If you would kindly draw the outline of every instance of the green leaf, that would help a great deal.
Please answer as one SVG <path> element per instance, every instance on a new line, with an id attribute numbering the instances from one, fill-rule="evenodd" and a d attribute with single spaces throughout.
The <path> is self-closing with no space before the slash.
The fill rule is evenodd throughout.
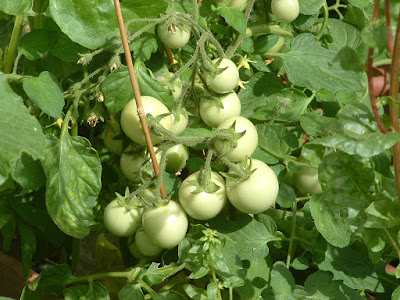
<path id="1" fill-rule="evenodd" d="M 45 184 L 46 178 L 42 167 L 40 161 L 36 160 L 33 160 L 30 156 L 23 152 L 20 158 L 14 161 L 13 169 L 11 172 L 11 177 L 19 184 L 25 189 L 30 190 L 37 190 Z"/>
<path id="2" fill-rule="evenodd" d="M 71 271 L 70 267 L 66 264 L 58 264 L 60 265 L 55 265 L 41 272 L 39 277 L 36 278 L 33 282 L 29 283 L 30 290 L 47 294 L 48 293 L 55 293 L 59 296 L 61 296 L 67 284 L 69 284 L 74 278 Z"/>
<path id="3" fill-rule="evenodd" d="M 122 288 L 119 292 L 118 295 L 118 299 L 121 300 L 143 300 L 145 299 L 142 291 L 140 285 L 136 284 L 137 285 L 127 285 Z"/>
<path id="4" fill-rule="evenodd" d="M 270 279 L 270 271 L 272 268 L 272 263 L 270 257 L 264 258 L 258 258 L 252 259 L 249 263 L 249 267 L 238 270 L 238 274 L 244 281 L 244 285 L 239 287 L 235 288 L 235 292 L 239 294 L 241 299 L 256 299 L 261 296 L 262 291 L 267 287 Z"/>
<path id="5" fill-rule="evenodd" d="M 287 208 L 291 208 L 295 200 L 295 198 L 296 196 L 294 191 L 293 188 L 285 184 L 280 184 L 279 189 L 278 195 L 276 201 L 281 207 Z"/>
<path id="6" fill-rule="evenodd" d="M 375 271 L 369 260 L 365 258 L 358 252 L 348 247 L 341 249 L 333 247 L 328 244 L 325 253 L 318 256 L 315 261 L 321 271 L 328 271 L 332 273 L 334 280 L 341 280 L 349 287 L 356 290 L 375 292 L 379 293 L 384 291 L 382 284 L 379 280 L 378 276 Z"/>
<path id="7" fill-rule="evenodd" d="M 203 289 L 195 287 L 194 285 L 187 284 L 183 286 L 183 288 L 186 293 L 191 299 L 202 300 L 209 300 L 209 298 L 207 296 L 207 292 Z"/>
<path id="8" fill-rule="evenodd" d="M 25 55 L 26 58 L 33 60 L 42 58 L 45 53 L 56 43 L 57 39 L 57 33 L 54 31 L 50 31 L 42 29 L 34 30 L 29 32 L 21 37 L 18 43 L 18 53 Z"/>
<path id="9" fill-rule="evenodd" d="M 285 126 L 281 125 L 270 125 L 263 123 L 265 124 L 257 124 L 256 127 L 258 134 L 259 138 L 259 142 L 258 146 L 262 149 L 266 151 L 271 155 L 283 161 L 289 153 L 294 149 L 298 148 L 298 140 L 296 136 L 292 133 L 287 130 Z"/>
<path id="10" fill-rule="evenodd" d="M 219 7 L 217 10 L 221 16 L 225 19 L 225 21 L 237 31 L 241 34 L 244 35 L 246 34 L 246 30 L 247 26 L 245 18 L 243 12 L 235 8 L 227 7 Z"/>
<path id="11" fill-rule="evenodd" d="M 5 0 L 0 0 L 0 11 L 2 11 L 10 15 L 22 15 L 31 16 L 35 15 L 35 14 L 32 9 L 33 4 L 33 0 L 19 0 L 15 1 Z"/>
<path id="12" fill-rule="evenodd" d="M 308 15 L 312 15 L 319 12 L 320 9 L 324 3 L 324 1 L 322 0 L 302 0 L 304 1 L 299 1 L 300 11 L 301 14 Z"/>
<path id="13" fill-rule="evenodd" d="M 399 225 L 400 213 L 400 209 L 397 201 L 385 200 L 378 200 L 371 203 L 365 210 L 367 217 L 367 222 L 363 225 L 368 228 L 390 228 Z"/>
<path id="14" fill-rule="evenodd" d="M 182 294 L 177 292 L 177 291 L 172 290 L 168 290 L 168 291 L 161 293 L 158 294 L 158 296 L 159 300 L 186 300 L 187 298 L 183 295 Z"/>
<path id="15" fill-rule="evenodd" d="M 295 286 L 295 281 L 290 271 L 287 269 L 285 264 L 281 261 L 277 261 L 273 266 L 270 276 L 271 279 L 270 284 L 271 288 L 263 298 L 264 299 L 272 300 L 273 299 L 283 299 L 287 300 L 294 299 L 293 295 Z"/>
<path id="16" fill-rule="evenodd" d="M 31 227 L 21 220 L 18 220 L 18 227 L 21 240 L 21 244 L 22 266 L 22 271 L 23 281 L 25 282 L 27 279 L 31 268 L 32 258 L 36 250 L 36 238 L 35 233 L 32 227 Z"/>
<path id="17" fill-rule="evenodd" d="M 332 118 L 326 117 L 316 113 L 309 113 L 302 115 L 300 118 L 300 123 L 301 127 L 305 130 L 305 132 L 311 136 L 323 136 L 327 134 L 331 128 L 335 126 L 333 125 L 336 119 Z"/>
<path id="18" fill-rule="evenodd" d="M 144 32 L 140 37 L 136 39 L 131 43 L 130 44 L 130 50 L 134 52 L 135 61 L 145 62 L 150 59 L 151 55 L 156 52 L 157 52 L 158 48 L 157 39 L 156 41 L 155 33 L 153 32 Z"/>
<path id="19" fill-rule="evenodd" d="M 362 8 L 363 8 L 367 7 L 370 3 L 370 1 L 368 0 L 348 0 L 349 4 L 350 4 L 357 7 Z"/>
<path id="20" fill-rule="evenodd" d="M 304 284 L 304 287 L 307 292 L 307 299 L 324 300 L 338 299 L 349 300 L 362 300 L 363 298 L 355 291 L 343 284 L 341 281 L 333 280 L 333 276 L 331 272 L 318 271 L 308 276 Z"/>
<path id="21" fill-rule="evenodd" d="M 303 33 L 294 38 L 289 51 L 285 53 L 274 53 L 274 56 L 281 58 L 289 79 L 293 84 L 315 90 L 325 88 L 335 92 L 342 90 L 358 92 L 362 93 L 365 89 L 366 78 L 364 74 L 345 70 L 338 64 L 331 64 L 335 57 L 336 53 L 319 45 L 315 37 L 311 34 L 307 33 Z"/>
<path id="22" fill-rule="evenodd" d="M 223 248 L 223 257 L 228 261 L 237 256 L 242 260 L 246 259 L 251 260 L 255 258 L 262 258 L 268 256 L 269 250 L 267 243 L 278 239 L 275 235 L 276 231 L 271 228 L 247 215 L 242 215 L 238 221 L 230 221 L 229 223 L 223 222 L 215 224 L 211 222 L 211 226 L 217 230 L 221 239 L 225 239 L 225 244 Z"/>
<path id="23" fill-rule="evenodd" d="M 63 61 L 75 63 L 77 63 L 81 57 L 79 54 L 84 54 L 89 52 L 90 51 L 86 48 L 77 43 L 73 42 L 68 36 L 60 32 L 58 38 L 56 42 L 51 48 L 50 50 L 52 54 Z"/>
<path id="24" fill-rule="evenodd" d="M 43 163 L 47 179 L 46 200 L 46 205 L 50 216 L 60 229 L 69 235 L 78 238 L 82 238 L 90 232 L 89 227 L 93 222 L 93 208 L 101 188 L 101 163 L 96 151 L 91 146 L 90 142 L 86 139 L 82 137 L 70 137 L 68 133 L 61 135 L 60 140 L 54 137 L 48 137 L 46 147 L 46 158 Z"/>
<path id="25" fill-rule="evenodd" d="M 337 218 L 334 210 L 332 210 L 328 204 L 330 200 L 330 194 L 324 194 L 322 195 L 315 195 L 311 198 L 310 203 L 310 208 L 316 229 L 320 232 L 327 242 L 335 246 L 340 247 L 345 247 L 349 245 L 352 232 L 346 224 L 341 220 Z"/>
<path id="26" fill-rule="evenodd" d="M 391 300 L 400 300 L 400 287 L 397 287 L 393 292 L 392 297 L 391 295 Z"/>
<path id="27" fill-rule="evenodd" d="M 67 300 L 109 300 L 110 298 L 107 288 L 103 286 L 100 282 L 92 282 L 88 284 L 90 285 L 80 285 L 71 287 L 64 290 L 64 299 Z"/>
<path id="28" fill-rule="evenodd" d="M 123 66 L 108 75 L 101 85 L 101 89 L 104 94 L 104 102 L 110 113 L 115 114 L 122 110 L 127 103 L 134 98 L 134 97 L 127 66 Z M 170 109 L 173 107 L 173 99 L 168 90 L 158 83 L 148 72 L 144 65 L 140 64 L 135 64 L 135 71 L 141 94 L 154 97 L 161 101 Z"/>
<path id="29" fill-rule="evenodd" d="M 50 72 L 44 71 L 37 78 L 31 77 L 26 78 L 23 82 L 23 86 L 24 90 L 34 103 L 44 112 L 48 115 L 55 118 L 60 118 L 64 104 L 64 99 L 61 88 L 58 83 L 56 79 Z"/>
<path id="30" fill-rule="evenodd" d="M 400 138 L 400 134 L 395 132 L 384 134 L 378 131 L 377 127 L 371 112 L 367 107 L 361 104 L 355 105 L 347 105 L 338 112 L 336 120 L 335 120 L 324 129 L 326 134 L 328 134 L 327 129 L 329 129 L 329 135 L 325 137 L 319 138 L 312 141 L 313 144 L 320 144 L 328 147 L 332 147 L 343 151 L 352 155 L 359 155 L 363 157 L 371 157 L 377 155 L 387 149 L 391 148 Z"/>
<path id="31" fill-rule="evenodd" d="M 360 31 L 354 26 L 337 19 L 328 18 L 327 28 L 329 33 L 332 38 L 332 42 L 329 45 L 329 49 L 333 51 L 337 52 L 346 47 L 347 47 L 353 50 L 357 50 L 357 48 L 361 46 L 361 40 Z"/>
<path id="32" fill-rule="evenodd" d="M 17 96 L 8 84 L 6 76 L 0 73 L 0 142 L 0 185 L 5 181 L 12 166 L 12 162 L 20 157 L 21 153 L 25 152 L 30 155 L 33 159 L 40 159 L 44 158 L 44 152 L 45 138 L 41 130 L 41 126 L 34 116 L 30 115 L 28 109 L 24 106 L 21 98 Z"/>
<path id="33" fill-rule="evenodd" d="M 175 274 L 183 269 L 184 265 L 172 266 L 167 266 L 159 268 L 160 264 L 158 263 L 153 262 L 146 271 L 142 274 L 143 278 L 150 286 L 160 284 L 167 278 Z"/>
<path id="34" fill-rule="evenodd" d="M 121 3 L 121 8 L 124 12 L 127 10 L 141 18 L 154 18 L 158 17 L 165 12 L 168 6 L 168 0 L 136 0 L 134 1 L 125 1 Z"/>
<path id="35" fill-rule="evenodd" d="M 12 213 L 8 206 L 8 202 L 6 200 L 0 199 L 0 230 L 9 222 L 12 217 Z"/>
<path id="36" fill-rule="evenodd" d="M 301 115 L 305 113 L 309 104 L 312 100 L 312 97 L 308 97 L 302 92 L 296 89 L 282 89 L 281 91 L 272 95 L 267 98 L 267 102 L 265 106 L 261 107 L 254 112 L 249 118 L 265 121 L 270 120 L 286 122 L 293 122 L 298 121 Z"/>
<path id="37" fill-rule="evenodd" d="M 246 85 L 246 89 L 241 89 L 238 95 L 241 101 L 242 107 L 241 116 L 248 118 L 258 109 L 256 108 L 264 107 L 268 102 L 268 96 L 277 93 L 284 88 L 282 81 L 276 76 L 270 73 L 258 72 L 251 77 Z M 268 84 L 264 83 L 268 82 Z"/>
<path id="38" fill-rule="evenodd" d="M 118 31 L 117 19 L 112 1 L 104 0 L 87 0 L 83 2 L 79 0 L 53 0 L 55 1 L 50 1 L 49 10 L 50 15 L 64 33 L 73 41 L 89 49 L 96 49 L 111 43 L 117 35 Z"/>

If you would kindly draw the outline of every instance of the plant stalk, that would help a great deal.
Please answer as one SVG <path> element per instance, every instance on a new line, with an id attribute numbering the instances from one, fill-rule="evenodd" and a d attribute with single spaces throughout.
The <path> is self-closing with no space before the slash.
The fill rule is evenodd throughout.
<path id="1" fill-rule="evenodd" d="M 8 50 L 7 59 L 5 63 L 4 73 L 6 74 L 10 73 L 13 67 L 14 63 L 14 59 L 16 55 L 18 41 L 21 30 L 22 23 L 23 21 L 23 16 L 21 15 L 17 15 L 19 16 L 16 16 L 14 25 L 9 45 Z"/>
<path id="2" fill-rule="evenodd" d="M 393 61 L 391 71 L 391 80 L 390 84 L 389 95 L 393 100 L 395 102 L 389 105 L 391 125 L 392 129 L 396 132 L 400 132 L 399 119 L 398 93 L 399 89 L 399 80 L 398 82 L 400 63 L 400 11 L 399 13 L 397 27 L 396 32 L 394 49 L 393 56 Z M 392 148 L 393 154 L 393 163 L 394 165 L 397 190 L 399 205 L 400 203 L 400 143 L 396 143 Z"/>
<path id="3" fill-rule="evenodd" d="M 149 151 L 156 177 L 158 178 L 160 171 L 151 139 L 149 130 L 147 124 L 146 117 L 141 98 L 139 87 L 137 82 L 130 51 L 128 41 L 121 10 L 119 0 L 114 0 L 114 4 L 116 12 L 123 45 L 127 64 L 131 81 L 131 83 L 134 93 L 137 106 L 138 115 L 141 123 L 147 146 Z M 163 182 L 161 181 L 160 191 L 163 199 L 167 197 L 167 196 Z"/>

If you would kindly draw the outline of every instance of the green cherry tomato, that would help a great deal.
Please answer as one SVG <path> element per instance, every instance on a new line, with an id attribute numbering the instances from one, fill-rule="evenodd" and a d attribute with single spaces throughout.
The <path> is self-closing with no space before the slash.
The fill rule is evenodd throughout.
<path id="1" fill-rule="evenodd" d="M 158 246 L 165 249 L 170 249 L 178 245 L 183 239 L 185 237 L 188 226 L 188 220 L 186 214 L 180 205 L 173 201 L 169 201 L 168 204 L 162 206 L 149 208 L 144 212 L 142 220 L 144 231 L 149 238 Z"/>
<path id="2" fill-rule="evenodd" d="M 186 162 L 189 158 L 189 152 L 187 146 L 182 144 L 178 144 L 168 149 L 166 153 L 166 168 L 167 172 L 174 173 L 175 173 L 181 170 L 186 166 Z"/>
<path id="3" fill-rule="evenodd" d="M 121 170 L 126 177 L 135 184 L 142 183 L 144 180 L 149 179 L 154 176 L 154 172 L 151 159 L 148 153 L 144 151 L 133 153 L 128 152 L 133 148 L 128 147 L 125 154 L 124 152 L 120 158 L 120 164 Z M 159 162 L 161 158 L 161 153 L 157 153 L 156 156 Z"/>
<path id="4" fill-rule="evenodd" d="M 170 90 L 174 98 L 174 101 L 178 99 L 182 92 L 182 81 L 178 78 L 172 82 L 170 81 L 174 75 L 174 74 L 167 70 L 157 76 L 156 80 L 160 83 L 166 88 Z"/>
<path id="5" fill-rule="evenodd" d="M 130 209 L 130 210 L 125 207 L 120 205 L 116 199 L 110 202 L 106 207 L 104 212 L 103 219 L 106 228 L 114 235 L 120 237 L 127 237 L 135 233 L 138 229 L 141 223 L 142 213 L 142 209 Z"/>
<path id="6" fill-rule="evenodd" d="M 132 140 L 137 143 L 142 145 L 146 145 L 146 143 L 142 128 L 139 117 L 138 118 L 137 108 L 135 100 L 130 100 L 126 105 L 122 111 L 121 118 L 121 126 L 126 135 Z M 168 109 L 162 102 L 155 98 L 150 96 L 142 96 L 141 98 L 145 115 L 150 114 L 154 117 L 158 116 L 162 114 L 168 114 L 170 113 Z M 170 115 L 161 119 L 160 124 L 169 131 L 172 125 L 172 118 Z M 161 138 L 154 133 L 151 132 L 151 138 L 154 145 L 161 142 Z"/>
<path id="7" fill-rule="evenodd" d="M 184 47 L 188 42 L 190 38 L 190 30 L 185 26 L 168 25 L 167 23 L 162 23 L 158 25 L 157 30 L 158 35 L 160 39 L 164 44 L 166 46 L 171 49 L 178 49 Z"/>
<path id="8" fill-rule="evenodd" d="M 227 93 L 233 90 L 237 85 L 239 81 L 239 72 L 235 64 L 230 60 L 224 57 L 219 64 L 220 58 L 213 60 L 213 63 L 220 69 L 224 69 L 222 72 L 214 76 L 209 76 L 207 79 L 207 84 L 210 89 L 216 93 L 221 94 Z"/>
<path id="9" fill-rule="evenodd" d="M 121 139 L 115 139 L 116 136 L 114 132 L 110 129 L 103 130 L 102 137 L 104 144 L 109 151 L 110 152 L 114 154 L 119 155 L 122 153 L 123 149 L 123 143 Z"/>
<path id="10" fill-rule="evenodd" d="M 322 192 L 322 190 L 318 177 L 318 170 L 317 168 L 307 167 L 302 167 L 300 171 L 300 172 L 294 174 L 294 179 L 297 190 L 303 195 L 312 195 L 317 194 Z M 298 160 L 298 161 L 306 163 L 310 162 L 302 156 L 300 156 Z"/>
<path id="11" fill-rule="evenodd" d="M 272 0 L 271 5 L 271 10 L 274 15 L 278 20 L 282 22 L 289 23 L 293 21 L 298 17 L 300 9 L 298 0 Z"/>
<path id="12" fill-rule="evenodd" d="M 220 187 L 216 192 L 210 193 L 205 191 L 198 193 L 192 193 L 198 188 L 191 181 L 197 181 L 200 172 L 195 172 L 189 176 L 183 181 L 179 191 L 179 200 L 185 212 L 193 218 L 199 220 L 207 220 L 213 218 L 219 214 L 226 204 L 227 200 L 225 182 L 223 178 L 217 172 L 211 172 L 211 181 Z"/>
<path id="13" fill-rule="evenodd" d="M 149 257 L 153 257 L 159 255 L 162 251 L 163 249 L 155 244 L 151 239 L 151 238 L 147 236 L 143 229 L 140 229 L 136 232 L 135 237 L 135 244 L 137 248 L 140 252 L 142 254 Z"/>
<path id="14" fill-rule="evenodd" d="M 256 148 L 258 143 L 258 134 L 256 129 L 252 122 L 245 118 L 240 116 L 231 117 L 226 120 L 217 127 L 217 129 L 226 129 L 231 127 L 234 122 L 235 124 L 235 132 L 240 133 L 245 131 L 245 133 L 242 137 L 238 139 L 236 147 L 229 147 L 226 149 L 224 149 L 224 142 L 220 140 L 214 141 L 214 146 L 219 155 L 222 155 L 226 158 L 233 162 L 239 162 L 244 160 L 252 155 Z"/>
<path id="15" fill-rule="evenodd" d="M 255 159 L 251 159 L 251 170 L 255 170 L 248 179 L 239 183 L 236 187 L 234 184 L 234 179 L 228 177 L 226 181 L 227 191 L 227 195 L 229 200 L 235 208 L 244 213 L 253 214 L 262 213 L 273 205 L 278 194 L 279 188 L 279 184 L 276 176 L 272 169 L 263 162 Z M 234 171 L 230 169 L 229 173 L 234 173 Z"/>
<path id="16" fill-rule="evenodd" d="M 173 113 L 172 116 L 172 126 L 170 130 L 170 131 L 176 135 L 179 135 L 187 128 L 189 120 L 187 113 L 179 113 L 179 121 L 178 119 Z"/>
<path id="17" fill-rule="evenodd" d="M 200 116 L 204 123 L 210 127 L 216 127 L 220 125 L 224 121 L 230 117 L 236 116 L 240 116 L 241 110 L 241 103 L 239 98 L 235 92 L 232 92 L 219 97 L 220 104 L 221 102 L 222 107 L 218 106 L 212 99 L 201 98 L 200 103 Z"/>

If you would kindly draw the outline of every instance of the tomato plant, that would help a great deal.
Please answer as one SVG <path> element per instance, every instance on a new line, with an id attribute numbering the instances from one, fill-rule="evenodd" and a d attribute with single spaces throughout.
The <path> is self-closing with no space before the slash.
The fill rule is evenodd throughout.
<path id="1" fill-rule="evenodd" d="M 250 164 L 250 171 L 252 172 L 248 178 L 242 182 L 236 183 L 235 180 L 230 177 L 227 178 L 227 192 L 228 198 L 232 205 L 240 211 L 249 214 L 256 214 L 264 212 L 274 204 L 278 194 L 279 186 L 278 180 L 275 174 L 271 168 L 263 162 L 255 159 L 251 159 Z M 234 172 L 232 169 L 230 172 Z"/>
<path id="2" fill-rule="evenodd" d="M 235 92 L 232 92 L 227 94 L 220 97 L 215 101 L 203 97 L 200 101 L 200 105 L 199 110 L 201 118 L 205 124 L 211 127 L 216 127 L 220 125 L 224 121 L 230 117 L 239 116 L 241 111 L 241 103 L 239 98 Z"/>
<path id="3" fill-rule="evenodd" d="M 400 184 L 400 132 L 398 112 L 398 60 L 400 56 L 399 1 L 357 0 L 212 0 L 148 0 L 144 1 L 74 0 L 0 0 L 0 265 L 6 255 L 21 273 L 13 277 L 0 266 L 0 298 L 29 299 L 221 299 L 399 299 L 400 243 Z M 145 116 L 149 132 L 141 124 L 138 115 Z M 138 112 L 136 100 L 139 94 L 144 106 Z"/>
<path id="4" fill-rule="evenodd" d="M 138 229 L 141 223 L 142 213 L 142 209 L 129 209 L 122 205 L 118 203 L 118 199 L 113 199 L 106 207 L 104 211 L 104 217 L 103 215 L 104 224 L 108 231 L 109 231 L 116 236 L 121 237 L 127 237 L 135 233 Z"/>
<path id="5" fill-rule="evenodd" d="M 127 104 L 122 111 L 121 116 L 121 126 L 126 135 L 135 142 L 140 144 L 145 145 L 145 139 L 139 117 L 138 118 L 136 102 L 132 100 L 127 103 Z M 169 114 L 169 110 L 162 102 L 157 99 L 153 97 L 147 96 L 143 96 L 141 97 L 145 115 L 150 114 L 154 117 L 164 114 Z M 167 129 L 171 129 L 172 124 L 172 120 L 170 116 L 166 116 L 160 120 L 160 124 Z M 162 142 L 160 138 L 154 134 L 151 135 L 153 143 L 157 143 Z"/>
<path id="6" fill-rule="evenodd" d="M 256 129 L 254 125 L 247 119 L 238 115 L 237 117 L 231 117 L 227 119 L 218 126 L 217 129 L 226 129 L 234 127 L 234 133 L 245 133 L 232 145 L 227 145 L 230 144 L 218 139 L 214 144 L 214 145 L 218 153 L 222 155 L 226 158 L 234 162 L 239 162 L 245 160 L 246 157 L 250 157 L 256 149 L 258 142 L 258 134 Z"/>
<path id="7" fill-rule="evenodd" d="M 195 184 L 198 182 L 200 172 L 196 172 L 187 177 L 183 182 L 179 190 L 179 201 L 186 213 L 194 219 L 203 220 L 207 220 L 213 218 L 219 214 L 224 207 L 227 201 L 225 182 L 223 178 L 215 172 L 211 172 L 209 180 L 218 186 L 218 190 L 211 192 L 204 190 L 200 192 L 196 191 L 199 187 Z"/>
<path id="8" fill-rule="evenodd" d="M 172 24 L 170 25 L 166 23 L 162 23 L 164 24 L 160 24 L 157 28 L 157 32 L 160 39 L 165 45 L 171 49 L 178 49 L 184 47 L 188 42 L 190 38 L 190 30 L 184 26 L 177 26 L 176 24 Z"/>
<path id="9" fill-rule="evenodd" d="M 158 246 L 165 249 L 169 249 L 178 245 L 184 239 L 188 226 L 188 222 L 186 214 L 180 205 L 173 201 L 169 201 L 168 204 L 158 207 L 149 208 L 144 212 L 142 222 L 144 231 L 149 238 Z"/>

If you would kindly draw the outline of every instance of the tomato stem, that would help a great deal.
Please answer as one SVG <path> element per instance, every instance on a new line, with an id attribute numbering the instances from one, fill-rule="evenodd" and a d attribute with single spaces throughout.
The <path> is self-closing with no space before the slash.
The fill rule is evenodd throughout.
<path id="1" fill-rule="evenodd" d="M 294 201 L 292 205 L 292 221 L 291 234 L 289 240 L 289 245 L 287 257 L 286 264 L 287 269 L 289 269 L 291 261 L 294 244 L 294 242 L 296 238 L 296 229 L 297 209 L 297 201 Z"/>
<path id="2" fill-rule="evenodd" d="M 11 71 L 14 64 L 14 59 L 16 54 L 18 41 L 20 35 L 23 18 L 25 16 L 19 15 L 15 17 L 15 20 L 13 29 L 10 41 L 8 48 L 7 55 L 4 68 L 4 73 L 8 75 Z"/>
<path id="3" fill-rule="evenodd" d="M 317 40 L 319 40 L 322 36 L 324 33 L 327 26 L 328 21 L 329 17 L 329 13 L 328 8 L 326 3 L 324 3 L 323 8 L 323 13 L 324 17 L 322 25 L 318 32 L 316 36 Z"/>

